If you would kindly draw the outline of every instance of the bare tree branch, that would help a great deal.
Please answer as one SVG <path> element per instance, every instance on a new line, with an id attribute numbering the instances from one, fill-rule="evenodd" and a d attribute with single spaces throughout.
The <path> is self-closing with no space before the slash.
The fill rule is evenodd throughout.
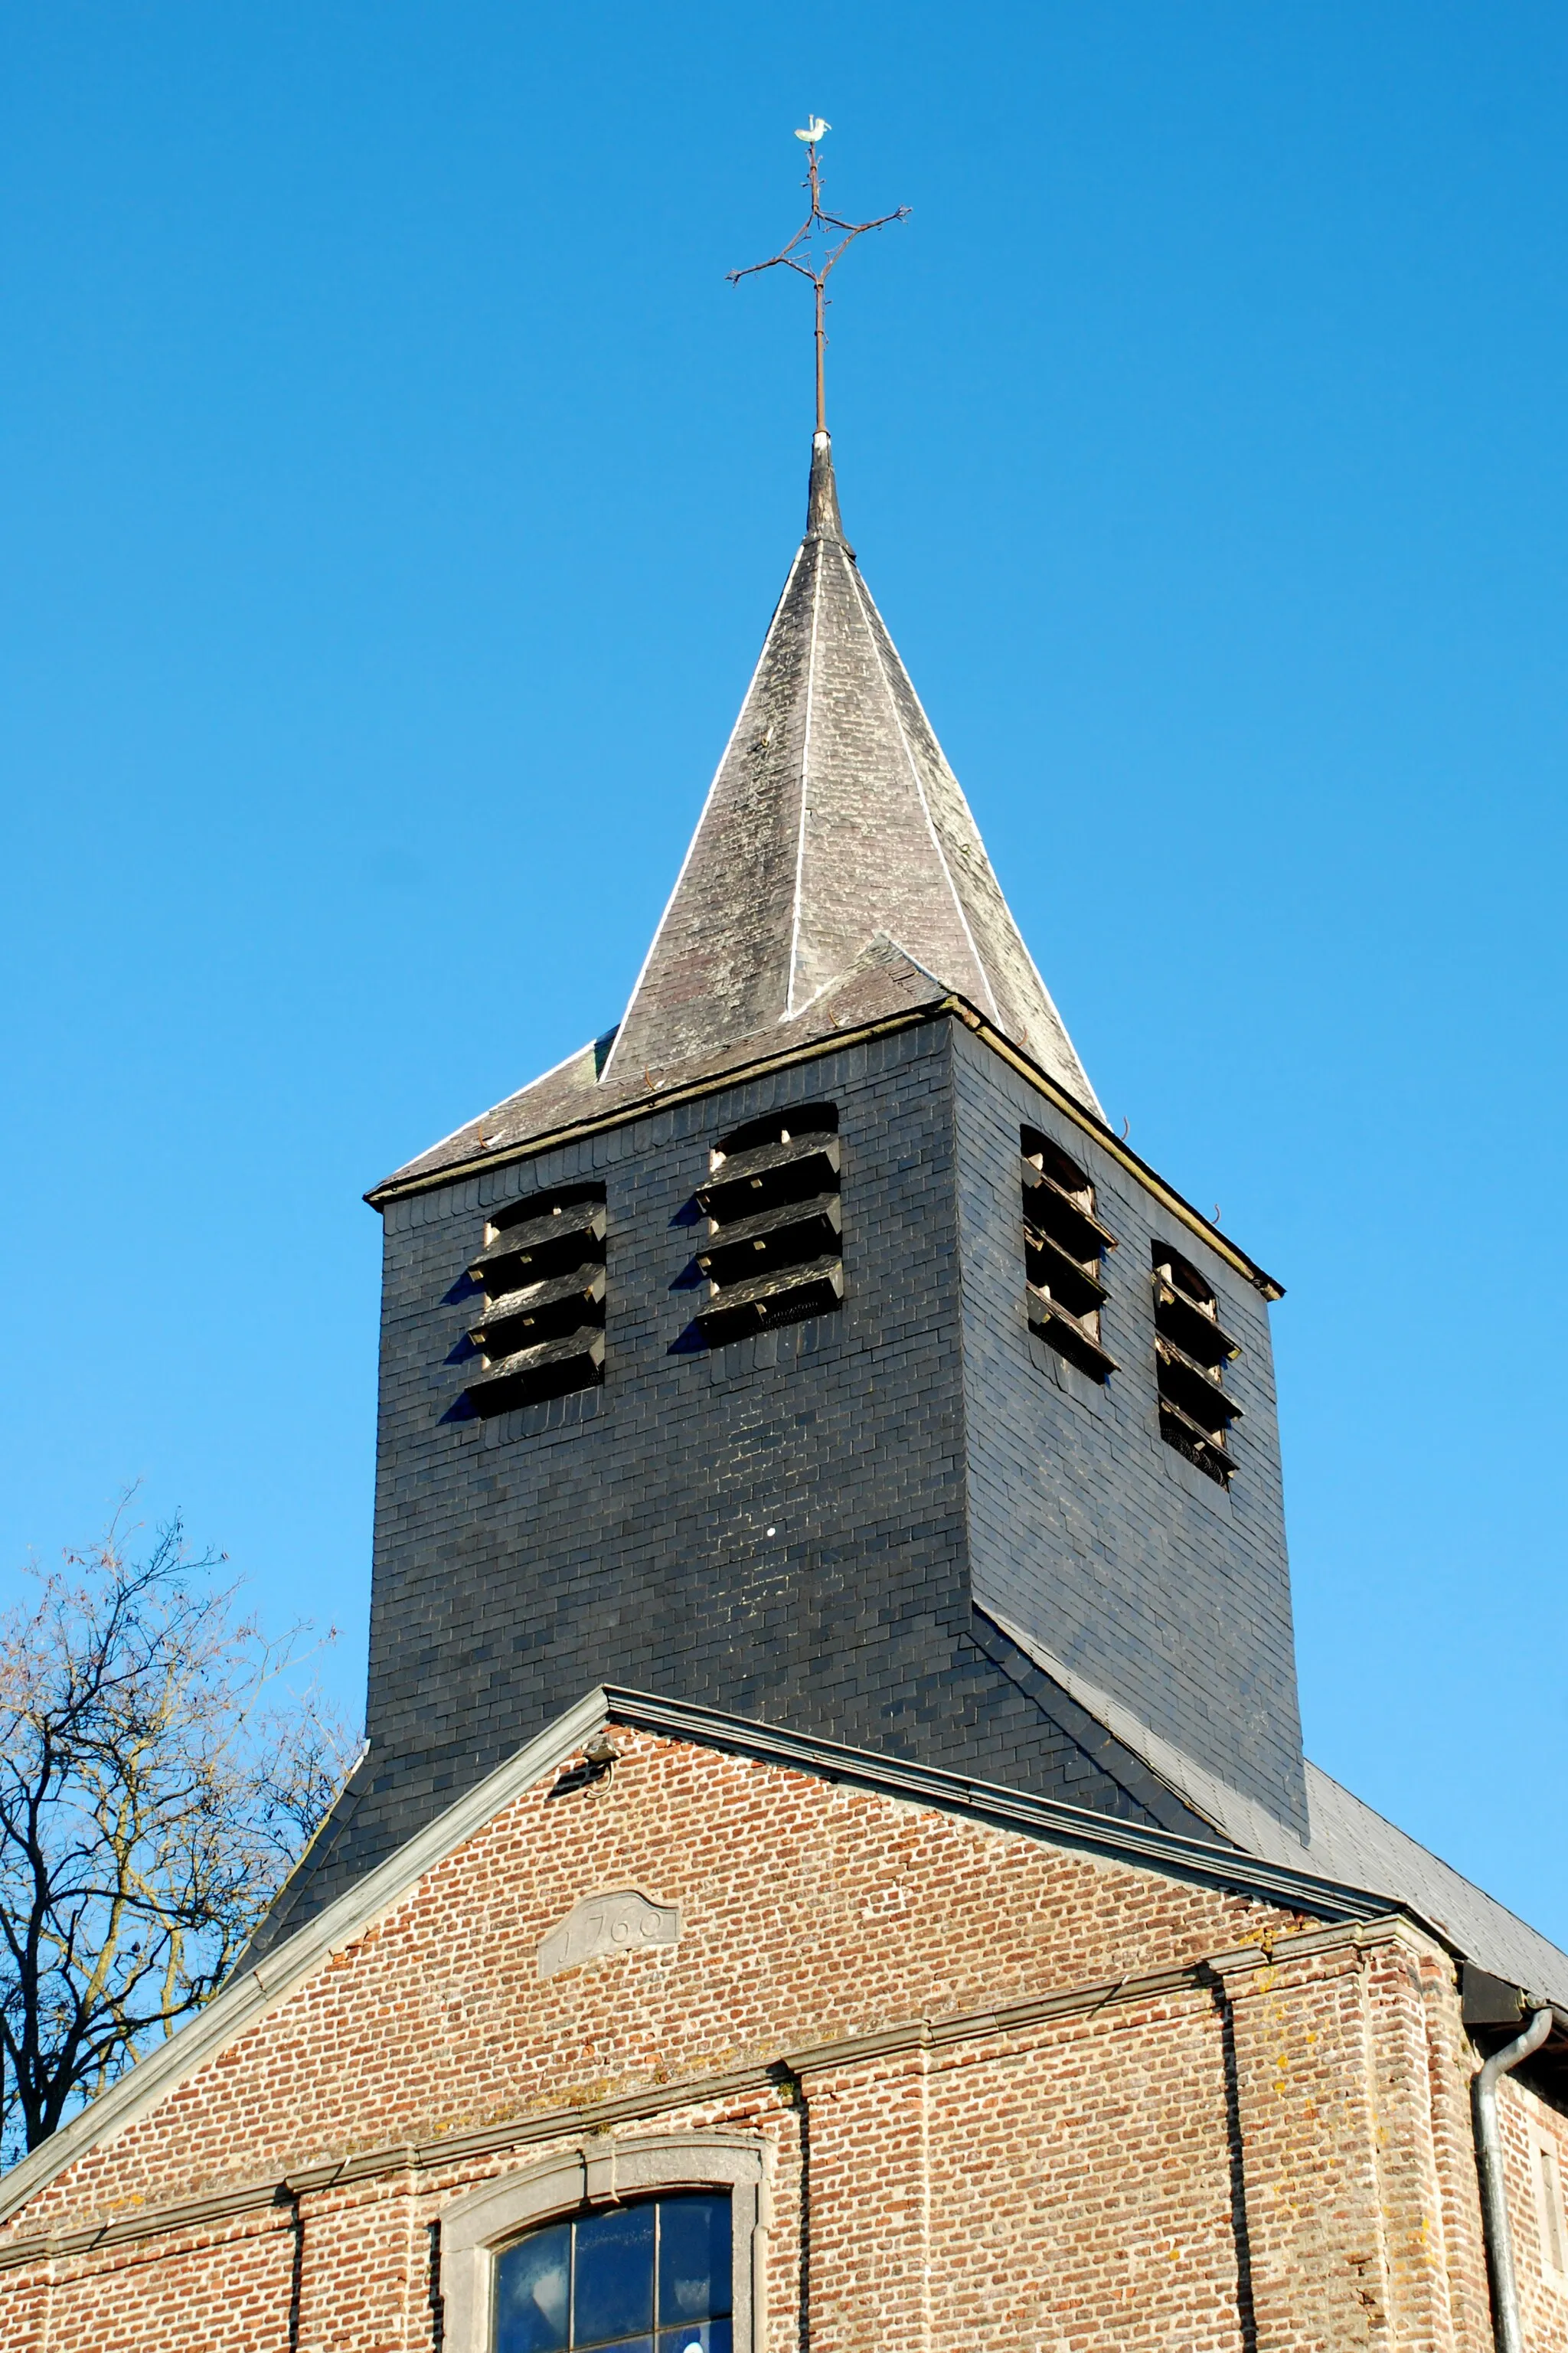
<path id="1" fill-rule="evenodd" d="M 353 1746 L 312 1687 L 296 1694 L 285 1679 L 309 1658 L 302 1626 L 271 1641 L 236 1610 L 237 1587 L 214 1581 L 219 1556 L 190 1555 L 178 1520 L 157 1533 L 143 1559 L 130 1558 L 117 1521 L 101 1540 L 38 1578 L 37 1602 L 0 1622 L 0 2162 L 38 2145 L 79 2105 L 114 2080 L 150 2041 L 168 2034 L 213 1995 L 342 1786 Z"/>

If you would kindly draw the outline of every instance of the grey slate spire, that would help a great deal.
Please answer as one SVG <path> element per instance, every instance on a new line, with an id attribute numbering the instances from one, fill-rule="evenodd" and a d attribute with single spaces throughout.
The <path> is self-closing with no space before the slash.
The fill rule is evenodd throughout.
<path id="1" fill-rule="evenodd" d="M 740 1071 L 956 995 L 1086 1109 L 1103 1117 L 1088 1078 L 1002 894 L 969 808 L 862 579 L 842 526 L 827 433 L 814 440 L 806 529 L 764 640 L 762 655 L 623 1023 L 405 1165 L 385 1182 L 399 1183 L 520 1147 L 683 1086 Z"/>
<path id="2" fill-rule="evenodd" d="M 962 996 L 1088 1109 L 1100 1109 L 1088 1078 L 1003 897 L 967 804 L 860 575 L 841 522 L 828 434 L 816 434 L 813 451 L 806 530 L 689 849 L 602 1074 L 605 1081 L 710 1059 L 804 1016 L 881 934 L 948 990 Z"/>

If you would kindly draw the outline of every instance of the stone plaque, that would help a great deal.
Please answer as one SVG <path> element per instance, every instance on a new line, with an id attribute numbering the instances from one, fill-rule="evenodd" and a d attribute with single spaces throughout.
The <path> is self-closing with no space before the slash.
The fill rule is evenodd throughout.
<path id="1" fill-rule="evenodd" d="M 656 1947 L 673 1947 L 679 1939 L 679 1907 L 657 1902 L 633 1890 L 620 1891 L 584 1899 L 542 1939 L 538 1949 L 539 1977 L 544 1979 L 565 1968 L 610 1954 Z"/>

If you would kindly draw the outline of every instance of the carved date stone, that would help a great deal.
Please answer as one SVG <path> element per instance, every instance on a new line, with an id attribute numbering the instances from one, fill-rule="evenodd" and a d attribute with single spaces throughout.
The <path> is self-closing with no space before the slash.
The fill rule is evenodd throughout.
<path id="1" fill-rule="evenodd" d="M 632 1889 L 585 1898 L 544 1936 L 538 1948 L 538 1970 L 542 1980 L 565 1968 L 607 1955 L 659 1946 L 672 1947 L 679 1941 L 679 1906 L 661 1904 Z"/>

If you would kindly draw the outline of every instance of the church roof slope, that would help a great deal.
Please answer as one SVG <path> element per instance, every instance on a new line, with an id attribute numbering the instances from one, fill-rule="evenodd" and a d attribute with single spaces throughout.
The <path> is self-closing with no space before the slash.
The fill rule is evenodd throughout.
<path id="1" fill-rule="evenodd" d="M 1309 1865 L 1337 1880 L 1384 1889 L 1436 1926 L 1465 1956 L 1493 1974 L 1568 2010 L 1568 1955 L 1542 1933 L 1381 1815 L 1308 1760 L 1306 1768 L 1311 1828 L 1307 1852 Z"/>
<path id="2" fill-rule="evenodd" d="M 987 1608 L 984 1613 L 1075 1702 L 1243 1852 L 1268 1865 L 1320 1874 L 1325 1883 L 1375 1890 L 1433 1924 L 1466 1957 L 1504 1980 L 1525 1988 L 1568 2011 L 1568 1953 L 1307 1760 L 1305 1767 L 1310 1825 L 1305 1842 L 1267 1810 L 1146 1725 L 1114 1696 L 1091 1683 L 1004 1615 Z"/>
<path id="3" fill-rule="evenodd" d="M 587 1044 L 500 1104 L 460 1128 L 384 1181 L 392 1188 L 605 1118 L 668 1102 L 677 1093 L 743 1074 L 777 1058 L 879 1024 L 928 1014 L 947 1001 L 950 992 L 883 933 L 869 940 L 848 969 L 788 1023 L 773 1023 L 752 1036 L 651 1069 L 623 1059 L 613 1072 L 606 1065 L 616 1031 Z"/>

